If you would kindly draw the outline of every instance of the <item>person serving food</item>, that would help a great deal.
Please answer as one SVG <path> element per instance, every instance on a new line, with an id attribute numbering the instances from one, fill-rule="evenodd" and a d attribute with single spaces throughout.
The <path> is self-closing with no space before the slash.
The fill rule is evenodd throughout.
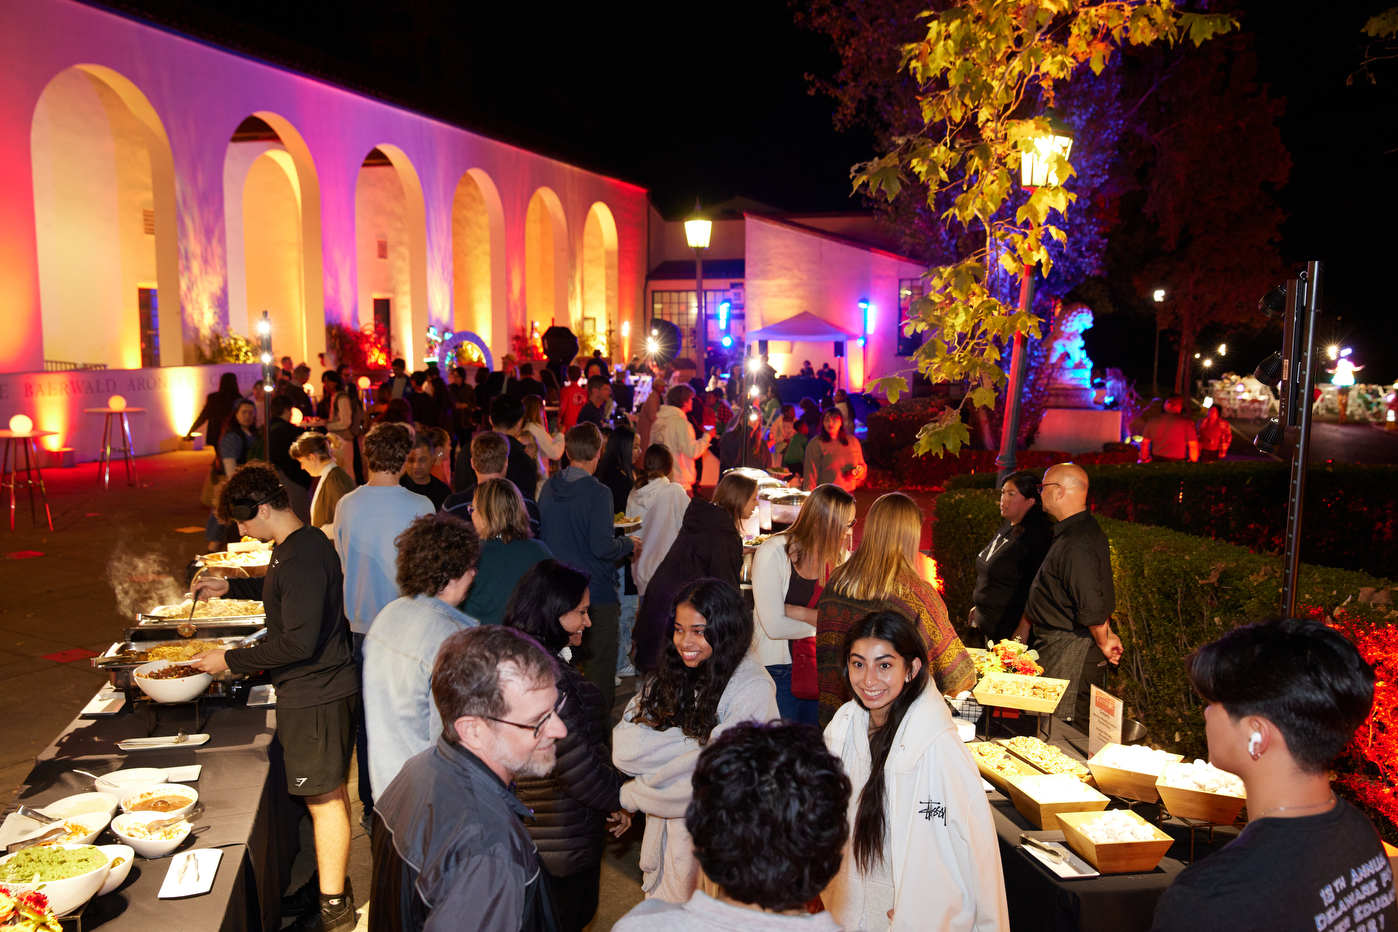
<path id="1" fill-rule="evenodd" d="M 195 582 L 192 595 L 196 602 L 218 596 L 262 600 L 269 634 L 262 642 L 247 648 L 198 652 L 188 663 L 205 673 L 268 671 L 277 691 L 277 737 L 283 746 L 289 793 L 306 799 L 314 829 L 318 877 L 283 902 L 284 912 L 308 913 L 309 923 L 295 927 L 328 931 L 353 929 L 357 921 L 346 872 L 350 847 L 349 803 L 346 782 L 360 706 L 359 688 L 343 605 L 344 577 L 332 542 L 321 532 L 298 519 L 272 465 L 255 461 L 239 468 L 221 489 L 216 512 L 221 523 L 237 522 L 239 534 L 275 541 L 266 576 L 243 579 L 205 577 Z"/>

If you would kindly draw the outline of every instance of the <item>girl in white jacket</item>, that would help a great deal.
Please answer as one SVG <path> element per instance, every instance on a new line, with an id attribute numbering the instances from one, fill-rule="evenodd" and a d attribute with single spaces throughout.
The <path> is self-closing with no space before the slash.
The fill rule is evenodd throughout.
<path id="1" fill-rule="evenodd" d="M 813 593 L 825 584 L 829 575 L 849 555 L 849 542 L 857 508 L 852 494 L 830 483 L 817 487 L 803 504 L 794 525 L 766 540 L 754 553 L 752 571 L 755 623 L 754 652 L 776 683 L 778 707 L 784 720 L 818 725 L 818 700 L 799 699 L 792 695 L 793 661 L 790 641 L 816 636 L 817 611 L 810 604 Z M 814 667 L 808 672 L 815 677 Z"/>
<path id="2" fill-rule="evenodd" d="M 838 875 L 821 897 L 841 927 L 872 932 L 912 930 L 943 932 L 1001 932 L 1009 928 L 997 833 L 977 767 L 961 741 L 942 696 L 928 686 L 924 641 L 917 626 L 898 612 L 884 611 L 868 614 L 848 631 L 843 647 L 845 677 L 853 699 L 839 709 L 825 731 L 827 746 L 842 759 L 853 784 L 850 806 L 851 840 Z"/>
<path id="3" fill-rule="evenodd" d="M 643 810 L 648 815 L 640 858 L 645 896 L 686 904 L 697 886 L 698 866 L 683 818 L 691 796 L 691 779 L 700 751 L 714 735 L 740 721 L 768 721 L 778 717 L 774 685 L 764 668 L 748 655 L 753 627 L 738 592 L 722 580 L 699 579 L 687 585 L 676 599 L 673 638 L 666 646 L 655 671 L 648 676 L 626 710 L 613 735 L 613 760 L 619 771 L 636 777 L 621 787 L 621 805 L 629 811 Z"/>
<path id="4" fill-rule="evenodd" d="M 662 444 L 652 444 L 646 449 L 643 459 L 643 477 L 628 498 L 626 515 L 644 519 L 639 535 L 642 543 L 641 555 L 632 566 L 632 575 L 639 594 L 643 596 L 649 581 L 677 538 L 690 498 L 685 489 L 669 479 L 674 464 L 671 452 Z"/>

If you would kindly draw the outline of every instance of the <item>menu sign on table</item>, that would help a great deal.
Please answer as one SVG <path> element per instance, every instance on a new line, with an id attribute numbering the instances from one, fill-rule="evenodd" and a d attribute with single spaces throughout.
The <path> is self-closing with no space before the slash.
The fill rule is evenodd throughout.
<path id="1" fill-rule="evenodd" d="M 1088 736 L 1088 756 L 1092 757 L 1106 744 L 1121 744 L 1123 725 L 1123 705 L 1121 700 L 1102 690 L 1094 684 L 1091 688 Z"/>

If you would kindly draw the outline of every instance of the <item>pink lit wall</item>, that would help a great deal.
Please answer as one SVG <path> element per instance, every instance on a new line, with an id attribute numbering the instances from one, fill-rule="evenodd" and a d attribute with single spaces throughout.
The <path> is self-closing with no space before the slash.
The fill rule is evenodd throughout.
<path id="1" fill-rule="evenodd" d="M 302 229 L 317 233 L 320 275 L 306 286 L 306 361 L 321 348 L 316 331 L 322 303 L 325 320 L 355 325 L 369 314 L 362 307 L 354 196 L 361 163 L 378 146 L 419 187 L 425 236 L 414 259 L 421 294 L 414 294 L 413 329 L 461 327 L 463 314 L 454 314 L 453 200 L 463 176 L 473 170 L 491 182 L 504 224 L 492 225 L 492 302 L 479 301 L 481 312 L 501 313 L 508 332 L 526 328 L 525 216 L 535 191 L 547 187 L 561 208 L 565 243 L 555 251 L 566 260 L 553 273 L 566 281 L 550 306 L 559 321 L 579 321 L 588 289 L 584 285 L 584 233 L 588 214 L 600 201 L 616 226 L 613 325 L 641 323 L 647 247 L 647 198 L 645 190 L 236 54 L 70 0 L 28 0 L 0 4 L 0 202 L 0 372 L 34 372 L 49 358 L 68 358 L 44 344 L 31 145 L 36 108 L 46 87 L 69 68 L 86 67 L 120 85 L 154 140 L 164 134 L 173 168 L 173 226 L 160 192 L 162 168 L 155 163 L 157 241 L 172 243 L 166 264 L 177 264 L 177 297 L 161 287 L 162 321 L 179 309 L 179 330 L 162 333 L 162 365 L 191 363 L 191 342 L 209 330 L 230 328 L 225 163 L 233 130 L 251 114 L 264 114 L 313 174 L 299 189 L 317 214 Z M 497 332 L 490 337 L 497 358 L 508 348 Z M 483 334 L 493 329 L 487 316 L 475 323 Z M 420 355 L 421 333 L 414 333 L 413 354 Z"/>

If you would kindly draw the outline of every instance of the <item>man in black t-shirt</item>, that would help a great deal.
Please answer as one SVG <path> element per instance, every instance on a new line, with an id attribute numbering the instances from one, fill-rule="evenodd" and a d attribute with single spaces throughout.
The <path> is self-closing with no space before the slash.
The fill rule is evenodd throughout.
<path id="1" fill-rule="evenodd" d="M 611 425 L 606 424 L 605 417 L 607 403 L 612 397 L 612 387 L 605 375 L 593 375 L 588 380 L 588 403 L 581 408 L 578 415 L 577 423 L 592 423 L 600 430 Z"/>
<path id="2" fill-rule="evenodd" d="M 1369 714 L 1374 692 L 1375 674 L 1354 646 L 1337 632 L 1317 622 L 1289 619 L 1239 627 L 1191 655 L 1186 663 L 1191 682 L 1204 701 L 1210 763 L 1241 778 L 1247 792 L 1248 825 L 1238 837 L 1219 852 L 1185 869 L 1158 901 L 1152 929 L 1158 932 L 1198 932 L 1220 928 L 1235 932 L 1334 932 L 1398 928 L 1393 874 L 1378 835 L 1364 814 L 1333 793 L 1328 769 Z"/>
<path id="3" fill-rule="evenodd" d="M 230 580 L 208 576 L 195 583 L 195 598 L 225 597 L 263 601 L 268 632 L 264 641 L 247 648 L 208 651 L 198 654 L 190 663 L 207 673 L 268 671 L 277 692 L 277 737 L 283 748 L 289 793 L 306 799 L 315 832 L 318 880 L 284 901 L 284 909 L 308 914 L 296 928 L 321 932 L 353 929 L 357 921 L 346 874 L 350 847 L 349 801 L 346 782 L 360 707 L 358 679 L 343 603 L 344 580 L 335 547 L 320 529 L 303 524 L 291 510 L 289 500 L 274 468 L 264 463 L 250 463 L 238 469 L 221 490 L 216 513 L 221 522 L 237 522 L 239 533 L 275 541 L 266 577 Z"/>

